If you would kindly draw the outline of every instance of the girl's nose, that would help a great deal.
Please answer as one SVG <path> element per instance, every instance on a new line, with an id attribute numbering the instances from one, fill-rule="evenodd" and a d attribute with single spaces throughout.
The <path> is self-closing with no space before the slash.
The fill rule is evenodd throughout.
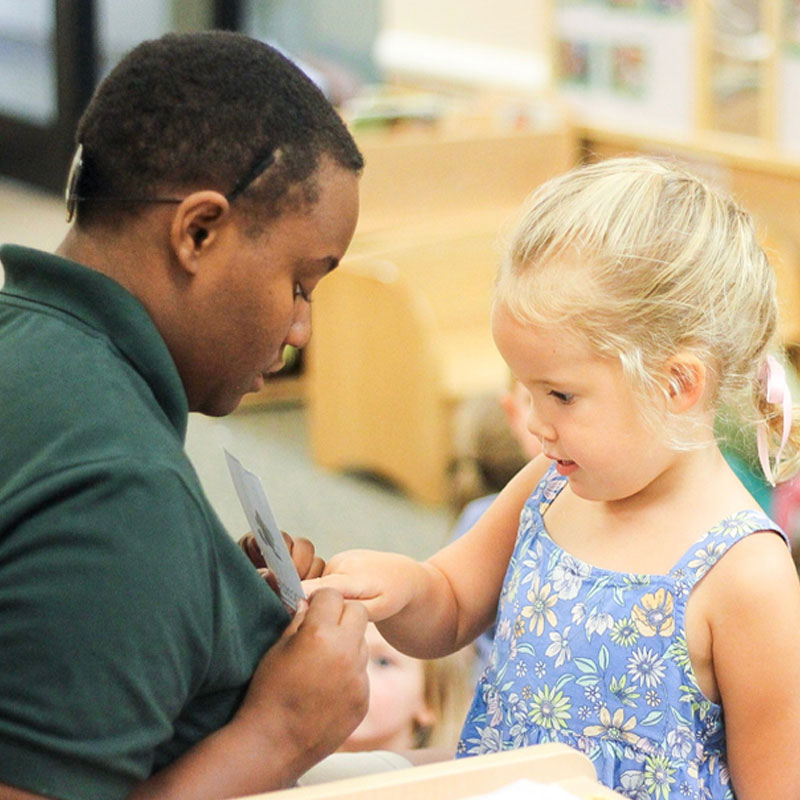
<path id="1" fill-rule="evenodd" d="M 556 432 L 554 427 L 546 422 L 536 411 L 534 404 L 531 403 L 527 420 L 527 426 L 530 433 L 542 442 L 551 442 L 556 440 Z"/>

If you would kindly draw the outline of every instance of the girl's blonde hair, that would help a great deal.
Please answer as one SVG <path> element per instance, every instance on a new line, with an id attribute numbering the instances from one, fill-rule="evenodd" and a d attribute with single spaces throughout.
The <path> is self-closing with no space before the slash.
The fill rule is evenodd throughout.
<path id="1" fill-rule="evenodd" d="M 414 733 L 415 747 L 434 747 L 455 751 L 464 722 L 474 694 L 473 672 L 474 652 L 470 646 L 443 657 L 423 661 L 425 703 L 432 711 L 435 722 L 430 726 L 415 725 Z"/>
<path id="2" fill-rule="evenodd" d="M 681 375 L 664 374 L 668 358 L 689 351 L 705 364 L 709 377 L 706 401 L 711 408 L 729 407 L 751 422 L 767 422 L 771 443 L 781 438 L 781 407 L 766 404 L 761 375 L 768 352 L 775 351 L 778 314 L 774 274 L 758 242 L 751 217 L 731 199 L 688 171 L 663 161 L 636 157 L 611 159 L 575 169 L 544 184 L 528 201 L 498 274 L 494 301 L 504 305 L 520 322 L 541 326 L 558 326 L 581 337 L 601 356 L 617 359 L 643 399 L 643 413 L 655 425 L 666 421 L 655 417 L 654 392 L 680 391 Z M 794 425 L 779 479 L 795 471 L 799 463 L 800 425 Z M 676 448 L 692 448 L 684 433 L 673 437 Z"/>

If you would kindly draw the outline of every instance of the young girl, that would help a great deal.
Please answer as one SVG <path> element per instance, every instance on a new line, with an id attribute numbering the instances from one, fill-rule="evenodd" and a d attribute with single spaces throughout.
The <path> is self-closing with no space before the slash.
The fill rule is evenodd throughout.
<path id="1" fill-rule="evenodd" d="M 713 436 L 715 409 L 737 405 L 759 426 L 764 469 L 770 479 L 786 477 L 797 466 L 797 431 L 779 363 L 770 355 L 776 332 L 775 280 L 746 213 L 693 176 L 664 164 L 639 158 L 611 160 L 573 171 L 544 185 L 531 199 L 497 278 L 492 328 L 499 351 L 532 397 L 528 426 L 541 440 L 543 453 L 515 477 L 472 530 L 423 564 L 395 554 L 354 551 L 333 557 L 318 584 L 335 586 L 364 603 L 387 639 L 404 652 L 429 658 L 465 645 L 498 617 L 494 651 L 477 689 L 459 747 L 466 755 L 552 741 L 564 742 L 590 755 L 601 781 L 630 798 L 799 798 L 800 776 L 796 750 L 800 735 L 800 588 L 784 535 L 762 511 L 728 467 Z"/>

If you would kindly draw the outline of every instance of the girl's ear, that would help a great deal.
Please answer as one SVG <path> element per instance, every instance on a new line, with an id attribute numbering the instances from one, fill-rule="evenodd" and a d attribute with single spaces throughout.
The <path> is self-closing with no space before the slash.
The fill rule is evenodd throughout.
<path id="1" fill-rule="evenodd" d="M 668 389 L 669 405 L 673 413 L 682 413 L 694 408 L 704 395 L 707 381 L 707 371 L 705 363 L 691 352 L 681 352 L 670 358 L 667 362 L 665 371 Z"/>

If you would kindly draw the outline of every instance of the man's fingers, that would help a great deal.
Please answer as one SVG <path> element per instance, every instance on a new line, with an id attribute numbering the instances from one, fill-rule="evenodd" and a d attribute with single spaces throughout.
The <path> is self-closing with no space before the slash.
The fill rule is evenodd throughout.
<path id="1" fill-rule="evenodd" d="M 353 586 L 353 580 L 350 576 L 342 574 L 331 574 L 325 576 L 304 580 L 302 582 L 302 586 L 307 595 L 318 592 L 323 589 L 335 589 L 340 595 L 349 599 L 364 599 L 358 594 L 354 593 Z"/>
<path id="2" fill-rule="evenodd" d="M 308 601 L 304 599 L 300 599 L 297 608 L 291 621 L 285 630 L 283 636 L 291 636 L 296 633 L 306 617 L 309 607 Z"/>
<path id="3" fill-rule="evenodd" d="M 287 540 L 287 545 L 290 550 L 292 560 L 301 578 L 312 577 L 318 577 L 318 574 L 313 576 L 310 572 L 315 560 L 319 560 L 315 553 L 315 548 L 311 541 L 305 538 L 290 539 L 284 531 L 284 536 Z"/>
<path id="4" fill-rule="evenodd" d="M 317 578 L 321 576 L 325 567 L 325 561 L 320 557 L 315 555 L 305 575 L 306 578 Z"/>
<path id="5" fill-rule="evenodd" d="M 340 624 L 344 627 L 351 628 L 361 636 L 366 632 L 366 628 L 369 618 L 366 607 L 363 603 L 356 601 L 345 601 L 344 606 L 340 620 Z"/>
<path id="6" fill-rule="evenodd" d="M 265 568 L 266 564 L 257 543 L 255 536 L 251 533 L 247 533 L 238 540 L 238 545 L 245 553 L 251 562 L 258 568 Z"/>

